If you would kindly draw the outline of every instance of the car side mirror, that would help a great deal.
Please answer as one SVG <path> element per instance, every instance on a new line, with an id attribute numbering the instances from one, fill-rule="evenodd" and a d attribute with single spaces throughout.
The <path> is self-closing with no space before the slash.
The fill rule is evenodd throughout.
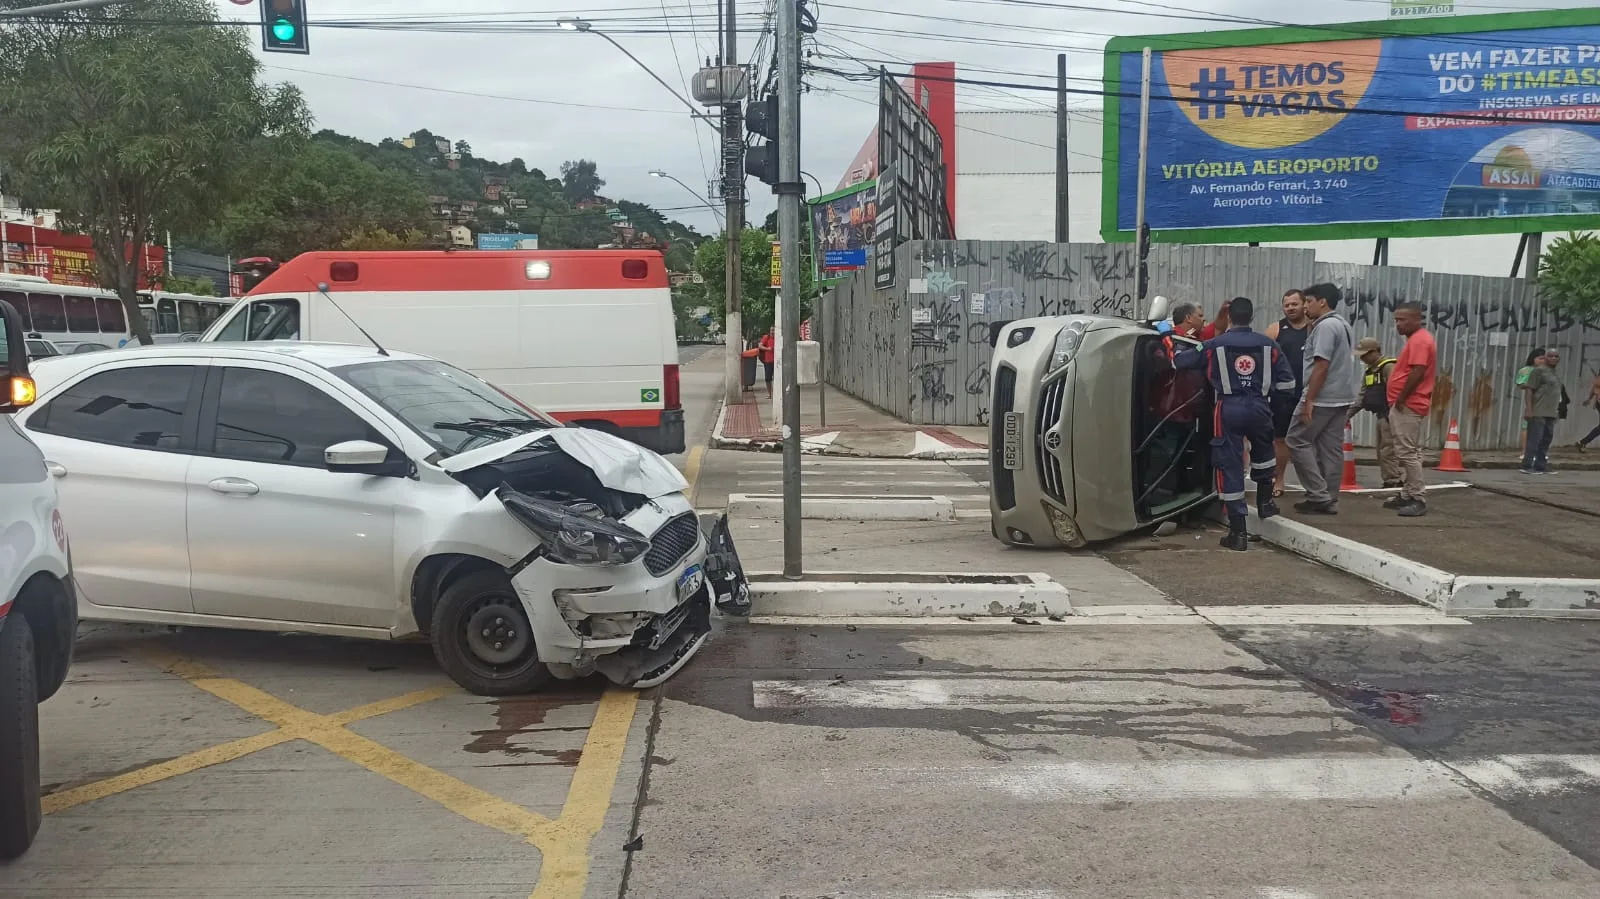
<path id="1" fill-rule="evenodd" d="M 329 446 L 324 452 L 326 469 L 331 472 L 361 474 L 386 477 L 407 477 L 410 472 L 410 462 L 399 452 L 381 444 L 365 440 L 352 440 Z"/>
<path id="2" fill-rule="evenodd" d="M 37 388 L 29 373 L 26 337 L 21 316 L 17 309 L 8 302 L 0 300 L 0 347 L 4 347 L 4 355 L 0 369 L 4 376 L 0 380 L 0 414 L 9 414 L 32 405 L 37 397 Z"/>

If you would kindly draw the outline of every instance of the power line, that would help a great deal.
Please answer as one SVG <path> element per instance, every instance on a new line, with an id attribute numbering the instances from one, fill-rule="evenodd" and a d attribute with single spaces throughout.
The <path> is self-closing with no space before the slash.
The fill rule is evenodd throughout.
<path id="1" fill-rule="evenodd" d="M 1343 109 L 1325 109 L 1307 111 L 1335 115 L 1370 115 L 1392 117 L 1423 116 L 1465 121 L 1478 120 L 1499 124 L 1514 124 L 1520 122 L 1541 122 L 1538 118 L 1518 115 L 1509 110 L 1502 114 L 1462 113 L 1443 113 L 1433 110 L 1372 109 L 1356 106 Z M 956 77 L 943 77 L 883 71 L 892 78 L 921 78 L 922 80 L 1023 90 L 1056 92 L 1063 89 L 1052 86 Z M 1255 101 L 1221 97 L 1216 98 L 1151 93 L 1150 101 L 1186 102 L 1209 105 L 1259 108 L 1273 105 Z M 1090 96 L 1142 99 L 1141 92 L 1134 91 L 1095 90 L 1069 87 L 1064 89 L 1065 93 Z M 862 76 L 820 66 L 809 66 L 811 70 L 854 81 L 864 80 Z M 1566 126 L 1600 126 L 1600 122 L 1562 122 Z"/>
<path id="2" fill-rule="evenodd" d="M 365 83 L 369 84 L 418 90 L 460 96 L 544 105 L 614 111 L 623 111 L 683 116 L 683 111 L 584 103 L 492 94 L 383 80 L 343 74 L 310 70 L 272 64 L 262 64 L 262 68 L 272 70 Z"/>

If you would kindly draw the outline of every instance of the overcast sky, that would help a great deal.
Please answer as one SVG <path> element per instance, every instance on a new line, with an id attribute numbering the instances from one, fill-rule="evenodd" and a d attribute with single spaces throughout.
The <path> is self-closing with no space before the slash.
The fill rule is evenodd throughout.
<path id="1" fill-rule="evenodd" d="M 553 175 L 563 160 L 584 157 L 596 160 L 609 194 L 672 210 L 699 202 L 680 186 L 647 173 L 662 168 L 704 195 L 707 179 L 715 177 L 717 158 L 712 131 L 690 119 L 687 108 L 602 37 L 552 28 L 560 17 L 581 16 L 603 30 L 686 97 L 685 80 L 717 52 L 715 1 L 705 0 L 309 0 L 311 56 L 263 54 L 266 78 L 296 83 L 304 92 L 318 125 L 374 142 L 422 128 L 470 143 L 476 155 L 504 162 L 517 156 Z M 1056 53 L 1067 52 L 1075 87 L 1095 88 L 1102 68 L 1098 49 L 1110 36 L 1233 28 L 1268 22 L 1307 24 L 1382 19 L 1390 0 L 1322 0 L 1313 4 L 1277 0 L 852 0 L 847 4 L 822 0 L 811 62 L 851 72 L 882 64 L 905 71 L 910 61 L 955 61 L 960 75 L 1004 81 L 1053 85 Z M 831 191 L 875 124 L 875 89 L 872 85 L 814 73 L 803 107 L 803 167 Z M 1051 108 L 1051 94 L 962 86 L 958 87 L 958 109 Z M 1592 6 L 1591 0 L 1456 0 L 1460 13 Z M 751 216 L 758 224 L 774 205 L 768 187 L 751 180 Z M 711 212 L 700 206 L 667 213 L 706 232 L 716 228 Z M 739 0 L 741 26 L 760 27 L 767 0 Z M 258 21 L 258 6 L 215 0 L 224 18 Z M 759 35 L 740 34 L 739 57 L 748 63 Z M 357 27 L 315 27 L 318 21 L 343 22 Z"/>

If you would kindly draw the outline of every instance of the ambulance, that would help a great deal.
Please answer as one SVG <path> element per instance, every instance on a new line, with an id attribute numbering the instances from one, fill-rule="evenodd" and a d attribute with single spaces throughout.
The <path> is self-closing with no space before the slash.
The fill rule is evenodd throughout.
<path id="1" fill-rule="evenodd" d="M 269 273 L 201 337 L 202 341 L 298 340 L 368 345 L 432 356 L 473 372 L 523 402 L 565 423 L 606 431 L 665 455 L 685 449 L 678 352 L 668 278 L 663 255 L 655 250 L 462 251 L 314 252 L 299 255 Z"/>

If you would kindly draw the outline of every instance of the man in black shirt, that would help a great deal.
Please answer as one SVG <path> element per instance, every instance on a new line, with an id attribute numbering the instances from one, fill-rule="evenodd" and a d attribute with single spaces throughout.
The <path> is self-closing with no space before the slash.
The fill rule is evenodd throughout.
<path id="1" fill-rule="evenodd" d="M 1311 324 L 1305 309 L 1305 300 L 1301 290 L 1293 289 L 1286 292 L 1283 299 L 1284 316 L 1279 322 L 1268 326 L 1266 336 L 1275 341 L 1288 360 L 1296 378 L 1296 388 L 1292 395 L 1274 395 L 1272 401 L 1277 464 L 1274 486 L 1274 497 L 1283 496 L 1286 472 L 1291 457 L 1285 440 L 1297 405 L 1304 391 L 1303 374 L 1304 351 Z"/>

